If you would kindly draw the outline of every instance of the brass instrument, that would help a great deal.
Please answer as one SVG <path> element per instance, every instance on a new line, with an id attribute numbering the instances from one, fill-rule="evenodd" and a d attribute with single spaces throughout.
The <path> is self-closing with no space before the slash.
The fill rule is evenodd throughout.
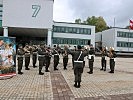
<path id="1" fill-rule="evenodd" d="M 52 53 L 50 49 L 47 48 L 45 49 L 47 54 L 48 54 L 49 57 L 52 57 Z"/>
<path id="2" fill-rule="evenodd" d="M 27 46 L 25 47 L 24 48 L 25 53 L 30 53 L 31 49 L 32 48 L 28 46 L 27 48 Z"/>

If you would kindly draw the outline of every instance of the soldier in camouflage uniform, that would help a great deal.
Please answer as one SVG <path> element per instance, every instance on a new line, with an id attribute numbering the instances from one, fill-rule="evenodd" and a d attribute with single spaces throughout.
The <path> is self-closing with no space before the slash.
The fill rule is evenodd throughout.
<path id="1" fill-rule="evenodd" d="M 44 65 L 44 61 L 46 53 L 46 51 L 44 47 L 44 43 L 42 43 L 41 42 L 40 47 L 38 50 L 38 54 L 39 66 L 39 75 L 43 75 L 45 73 L 42 73 L 42 69 Z"/>
<path id="2" fill-rule="evenodd" d="M 84 57 L 88 55 L 88 52 L 86 51 L 82 51 L 81 47 L 79 44 L 77 47 L 78 50 L 74 51 L 69 51 L 71 50 L 67 51 L 72 55 L 74 55 L 74 68 L 75 82 L 74 87 L 79 88 L 80 88 L 80 87 L 81 83 L 80 85 L 81 81 L 81 76 L 83 72 L 84 67 L 83 60 L 84 62 Z"/>
<path id="3" fill-rule="evenodd" d="M 108 73 L 114 73 L 115 64 L 116 52 L 115 53 L 114 48 L 110 48 L 109 55 L 108 55 L 110 59 L 110 70 L 112 70 Z"/>
<path id="4" fill-rule="evenodd" d="M 63 58 L 63 62 L 64 70 L 67 70 L 68 56 L 68 50 L 66 49 L 68 49 L 66 45 L 65 44 L 64 49 L 62 52 Z"/>
<path id="5" fill-rule="evenodd" d="M 32 48 L 32 56 L 33 68 L 34 68 L 38 67 L 36 65 L 37 59 L 37 55 L 38 49 L 36 45 L 33 45 Z"/>
<path id="6" fill-rule="evenodd" d="M 102 54 L 101 60 L 101 64 L 102 68 L 99 70 L 103 70 L 106 71 L 106 61 L 107 55 L 107 51 L 105 47 L 103 47 L 102 49 L 101 56 Z"/>
<path id="7" fill-rule="evenodd" d="M 90 48 L 88 57 L 89 63 L 89 67 L 90 71 L 86 73 L 93 74 L 93 69 L 94 57 L 95 51 L 93 45 L 91 43 Z"/>
<path id="8" fill-rule="evenodd" d="M 45 72 L 51 72 L 48 70 L 49 68 L 52 55 L 50 47 L 49 47 L 47 48 L 46 49 L 46 53 L 45 58 L 46 62 L 45 60 L 46 63 Z"/>
<path id="9" fill-rule="evenodd" d="M 52 54 L 54 55 L 54 70 L 58 70 L 57 65 L 58 67 L 59 61 L 59 54 L 58 49 L 55 44 L 54 46 Z"/>
<path id="10" fill-rule="evenodd" d="M 20 44 L 17 50 L 17 54 L 18 66 L 18 74 L 23 74 L 23 72 L 21 72 L 23 64 L 23 59 L 25 52 L 22 45 Z"/>
<path id="11" fill-rule="evenodd" d="M 30 58 L 31 48 L 26 42 L 25 48 L 24 46 L 25 54 L 25 70 L 30 70 L 30 68 L 28 68 L 30 63 Z"/>

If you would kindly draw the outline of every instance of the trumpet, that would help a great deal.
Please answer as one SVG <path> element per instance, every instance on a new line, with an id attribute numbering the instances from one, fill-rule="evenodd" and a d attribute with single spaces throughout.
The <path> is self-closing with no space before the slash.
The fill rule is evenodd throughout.
<path id="1" fill-rule="evenodd" d="M 113 58 L 113 53 L 111 52 L 109 52 L 109 57 L 112 58 Z"/>
<path id="2" fill-rule="evenodd" d="M 63 57 L 67 56 L 68 54 L 66 50 L 65 51 L 63 54 Z"/>

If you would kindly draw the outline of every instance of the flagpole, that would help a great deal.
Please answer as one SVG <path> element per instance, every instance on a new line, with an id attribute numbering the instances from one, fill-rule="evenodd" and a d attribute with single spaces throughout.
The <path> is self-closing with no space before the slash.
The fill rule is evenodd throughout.
<path id="1" fill-rule="evenodd" d="M 116 37 L 115 27 L 115 23 L 116 21 L 114 16 L 114 49 L 116 49 L 117 45 L 115 42 L 115 38 L 116 40 L 115 36 Z"/>
<path id="2" fill-rule="evenodd" d="M 129 40 L 130 28 L 130 18 L 129 20 L 129 29 L 128 40 L 128 44 L 129 44 Z M 128 53 L 129 51 L 129 45 L 128 46 Z"/>
<path id="3" fill-rule="evenodd" d="M 114 29 L 115 27 L 115 16 L 114 18 Z"/>

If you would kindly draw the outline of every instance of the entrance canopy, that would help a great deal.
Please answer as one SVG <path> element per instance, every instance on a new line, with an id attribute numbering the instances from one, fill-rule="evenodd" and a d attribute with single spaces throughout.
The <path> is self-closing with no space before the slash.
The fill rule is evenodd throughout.
<path id="1" fill-rule="evenodd" d="M 29 28 L 8 28 L 9 30 L 9 36 L 15 36 L 13 37 L 22 36 L 35 37 L 47 37 L 47 34 L 48 30 L 47 29 L 43 29 Z"/>

